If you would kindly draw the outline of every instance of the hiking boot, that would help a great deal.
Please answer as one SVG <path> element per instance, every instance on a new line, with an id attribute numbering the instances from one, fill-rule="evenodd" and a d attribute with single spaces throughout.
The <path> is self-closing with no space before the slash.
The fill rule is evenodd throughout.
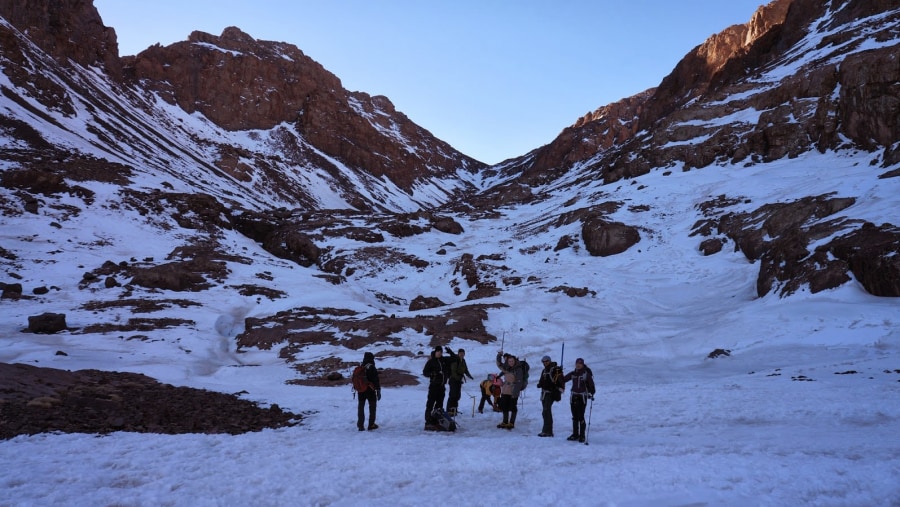
<path id="1" fill-rule="evenodd" d="M 479 414 L 483 414 L 483 409 L 479 409 L 478 412 Z"/>
<path id="2" fill-rule="evenodd" d="M 508 429 L 512 427 L 512 425 L 508 423 L 504 422 L 497 425 L 497 428 L 504 429 Z"/>
<path id="3" fill-rule="evenodd" d="M 452 417 L 454 417 L 458 415 L 457 413 L 457 409 L 456 408 L 452 408 L 447 410 L 448 415 L 449 415 Z"/>
<path id="4" fill-rule="evenodd" d="M 373 423 L 369 425 L 367 429 L 371 431 L 372 430 L 378 429 L 379 427 L 377 424 Z"/>
<path id="5" fill-rule="evenodd" d="M 358 431 L 365 431 L 365 428 L 362 426 L 358 426 Z"/>
<path id="6" fill-rule="evenodd" d="M 574 441 L 578 440 L 579 436 L 577 434 L 573 434 L 568 437 L 567 438 L 568 441 Z"/>
<path id="7" fill-rule="evenodd" d="M 553 435 L 552 433 L 548 433 L 542 432 L 537 435 L 540 437 L 553 437 Z"/>
<path id="8" fill-rule="evenodd" d="M 580 435 L 578 438 L 578 442 L 584 443 L 585 441 L 586 440 L 584 435 Z"/>
<path id="9" fill-rule="evenodd" d="M 515 429 L 514 428 L 514 424 L 512 423 L 508 423 L 505 428 L 509 430 Z"/>

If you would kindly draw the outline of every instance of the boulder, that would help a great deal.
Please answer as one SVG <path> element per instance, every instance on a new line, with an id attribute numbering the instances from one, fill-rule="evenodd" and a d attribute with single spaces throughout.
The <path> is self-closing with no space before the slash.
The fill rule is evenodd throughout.
<path id="1" fill-rule="evenodd" d="M 622 253 L 641 240 L 638 228 L 618 222 L 608 222 L 602 219 L 592 218 L 584 221 L 582 228 L 582 238 L 589 253 L 594 256 L 608 256 Z"/>
<path id="2" fill-rule="evenodd" d="M 53 334 L 58 332 L 67 330 L 66 319 L 65 314 L 61 314 L 47 312 L 42 314 L 28 317 L 28 332 L 43 334 Z"/>

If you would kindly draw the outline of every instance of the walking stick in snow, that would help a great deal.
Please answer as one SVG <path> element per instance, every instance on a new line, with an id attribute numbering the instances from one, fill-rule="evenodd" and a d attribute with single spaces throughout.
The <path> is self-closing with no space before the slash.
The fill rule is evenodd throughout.
<path id="1" fill-rule="evenodd" d="M 593 396 L 591 396 L 591 400 L 589 412 L 589 416 L 588 420 L 587 427 L 585 434 L 585 445 L 589 445 L 589 435 L 591 423 L 592 410 L 593 404 Z"/>

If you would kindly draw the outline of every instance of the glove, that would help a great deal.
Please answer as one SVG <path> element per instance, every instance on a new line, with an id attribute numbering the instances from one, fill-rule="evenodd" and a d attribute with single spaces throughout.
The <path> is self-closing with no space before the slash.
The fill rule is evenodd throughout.
<path id="1" fill-rule="evenodd" d="M 380 390 L 376 390 L 376 398 L 379 402 L 381 399 L 381 392 Z"/>
<path id="2" fill-rule="evenodd" d="M 588 397 L 592 402 L 594 399 L 594 394 L 592 393 L 588 395 Z"/>

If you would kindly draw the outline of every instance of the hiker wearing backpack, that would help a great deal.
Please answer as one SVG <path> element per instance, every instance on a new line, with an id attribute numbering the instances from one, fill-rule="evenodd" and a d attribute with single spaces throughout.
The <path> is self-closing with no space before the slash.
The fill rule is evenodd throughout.
<path id="1" fill-rule="evenodd" d="M 515 356 L 508 354 L 504 354 L 502 350 L 497 353 L 496 364 L 503 374 L 504 381 L 501 388 L 500 405 L 503 415 L 503 421 L 496 427 L 510 430 L 514 428 L 515 422 L 517 415 L 517 407 L 519 394 L 527 385 L 527 381 L 528 369 L 524 361 L 520 361 Z"/>
<path id="2" fill-rule="evenodd" d="M 586 424 L 584 416 L 588 398 L 592 400 L 595 393 L 595 386 L 591 369 L 586 366 L 582 358 L 577 358 L 575 364 L 575 370 L 565 375 L 564 382 L 572 381 L 572 386 L 570 390 L 570 406 L 572 415 L 573 427 L 573 433 L 566 440 L 574 441 L 585 442 L 585 432 Z"/>
<path id="3" fill-rule="evenodd" d="M 354 370 L 353 379 L 354 390 L 358 392 L 358 401 L 357 426 L 359 431 L 370 430 L 375 430 L 379 426 L 375 423 L 376 417 L 377 403 L 381 398 L 379 374 L 375 365 L 375 361 L 374 354 L 370 352 L 365 352 L 362 363 Z M 368 426 L 364 427 L 365 415 L 365 405 L 367 401 L 369 408 Z"/>
<path id="4" fill-rule="evenodd" d="M 561 368 L 554 362 L 552 362 L 550 356 L 544 355 L 541 360 L 544 367 L 537 385 L 541 390 L 542 415 L 543 421 L 542 431 L 537 435 L 540 437 L 553 437 L 553 425 L 552 406 L 554 402 L 561 400 L 561 395 L 565 388 L 565 383 Z"/>
<path id="5" fill-rule="evenodd" d="M 454 357 L 451 350 L 448 346 L 447 351 L 451 358 L 450 374 L 449 381 L 449 395 L 447 405 L 447 412 L 452 416 L 456 416 L 458 409 L 458 403 L 461 397 L 462 384 L 465 382 L 466 378 L 473 379 L 467 367 L 465 359 L 465 350 L 460 348 Z"/>
<path id="6" fill-rule="evenodd" d="M 436 408 L 443 409 L 443 402 L 445 394 L 445 385 L 449 379 L 450 373 L 450 358 L 443 357 L 442 347 L 438 346 L 433 349 L 430 359 L 426 363 L 423 370 L 423 376 L 430 379 L 425 415 L 425 420 L 426 430 L 430 426 L 435 426 L 437 422 L 432 414 Z M 451 355 L 453 350 L 448 349 Z"/>

